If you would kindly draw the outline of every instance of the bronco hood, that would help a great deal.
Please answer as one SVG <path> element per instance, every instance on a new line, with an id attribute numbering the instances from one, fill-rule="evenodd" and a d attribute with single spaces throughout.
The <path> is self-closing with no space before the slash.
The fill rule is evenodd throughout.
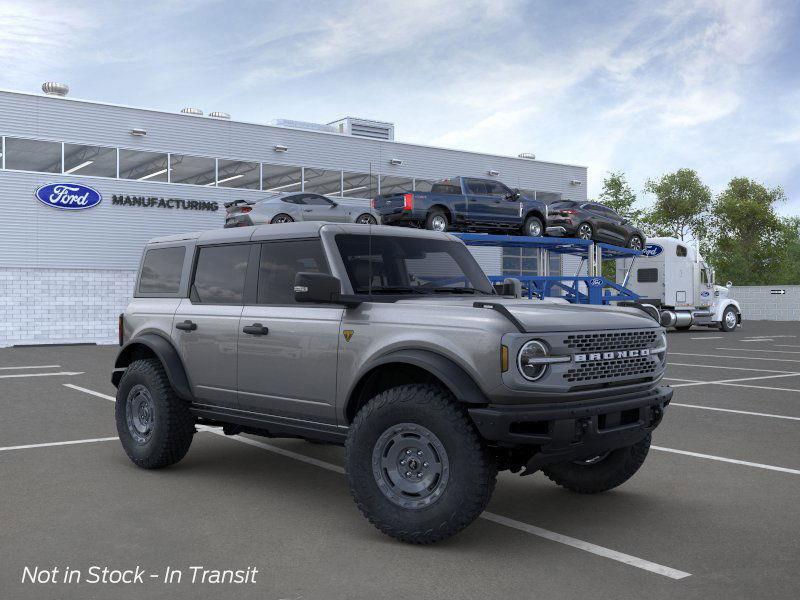
<path id="1" fill-rule="evenodd" d="M 527 333 L 545 332 L 657 328 L 661 326 L 640 309 L 629 307 L 551 303 L 544 301 L 513 299 L 489 296 L 477 296 L 465 297 L 461 296 L 457 298 L 431 298 L 432 303 L 440 307 L 445 306 L 472 308 L 476 303 L 483 306 L 473 310 L 494 310 L 501 314 L 505 312 L 502 308 L 492 308 L 492 305 L 505 308 Z M 408 302 L 428 302 L 419 298 Z"/>

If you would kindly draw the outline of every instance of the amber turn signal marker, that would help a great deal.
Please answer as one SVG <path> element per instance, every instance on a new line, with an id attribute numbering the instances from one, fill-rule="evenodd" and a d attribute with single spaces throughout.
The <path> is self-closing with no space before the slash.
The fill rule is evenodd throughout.
<path id="1" fill-rule="evenodd" d="M 502 344 L 501 349 L 501 364 L 502 372 L 508 371 L 508 348 Z"/>

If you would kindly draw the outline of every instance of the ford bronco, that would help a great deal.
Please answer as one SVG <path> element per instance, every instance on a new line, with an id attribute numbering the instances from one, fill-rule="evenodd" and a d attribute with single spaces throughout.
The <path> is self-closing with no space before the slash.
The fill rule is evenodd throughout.
<path id="1" fill-rule="evenodd" d="M 306 222 L 218 230 L 154 239 L 144 249 L 133 298 L 120 320 L 120 350 L 111 379 L 117 388 L 116 424 L 124 450 L 135 464 L 148 470 L 175 464 L 185 456 L 198 426 L 221 427 L 224 433 L 297 438 L 344 445 L 349 488 L 358 508 L 381 532 L 410 543 L 431 543 L 447 538 L 470 524 L 484 510 L 494 489 L 498 469 L 528 474 L 541 471 L 555 483 L 582 494 L 606 491 L 627 481 L 645 462 L 653 429 L 659 424 L 673 391 L 660 383 L 667 362 L 664 328 L 638 308 L 583 306 L 502 296 L 494 289 L 465 245 L 449 233 L 391 227 Z"/>

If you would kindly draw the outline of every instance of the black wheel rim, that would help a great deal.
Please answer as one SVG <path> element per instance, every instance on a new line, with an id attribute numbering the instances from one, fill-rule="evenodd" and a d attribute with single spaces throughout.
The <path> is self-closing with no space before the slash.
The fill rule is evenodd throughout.
<path id="1" fill-rule="evenodd" d="M 376 220 L 372 216 L 368 215 L 362 215 L 358 220 L 357 222 L 361 224 L 375 224 Z"/>
<path id="2" fill-rule="evenodd" d="M 145 444 L 151 438 L 155 421 L 154 402 L 148 388 L 141 384 L 137 384 L 129 391 L 126 401 L 126 421 L 129 432 L 134 440 L 139 444 Z"/>
<path id="3" fill-rule="evenodd" d="M 578 232 L 578 238 L 583 239 L 591 239 L 592 231 L 590 226 L 584 224 L 579 227 Z"/>
<path id="4" fill-rule="evenodd" d="M 439 438 L 427 428 L 413 423 L 400 423 L 389 428 L 379 437 L 373 449 L 372 468 L 374 477 L 379 489 L 387 499 L 395 505 L 406 509 L 417 510 L 431 505 L 441 497 L 447 485 L 450 471 L 447 453 Z"/>
<path id="5" fill-rule="evenodd" d="M 277 224 L 288 223 L 292 221 L 289 217 L 285 216 L 277 216 L 273 221 L 273 223 Z"/>

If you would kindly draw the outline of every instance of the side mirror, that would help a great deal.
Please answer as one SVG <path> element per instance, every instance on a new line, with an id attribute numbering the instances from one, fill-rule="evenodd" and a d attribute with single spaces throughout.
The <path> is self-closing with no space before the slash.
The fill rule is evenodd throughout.
<path id="1" fill-rule="evenodd" d="M 338 203 L 334 201 L 332 201 L 330 207 L 330 208 L 334 208 L 338 207 Z"/>
<path id="2" fill-rule="evenodd" d="M 341 295 L 341 281 L 336 277 L 325 273 L 303 272 L 298 272 L 295 277 L 294 288 L 295 302 L 303 303 L 340 304 L 348 306 L 354 306 L 360 303 L 359 301 L 351 301 Z"/>

